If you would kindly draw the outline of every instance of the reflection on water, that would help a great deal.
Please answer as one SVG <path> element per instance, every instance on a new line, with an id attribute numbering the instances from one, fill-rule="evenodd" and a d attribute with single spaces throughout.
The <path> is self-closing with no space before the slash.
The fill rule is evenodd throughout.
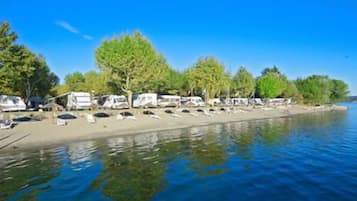
<path id="1" fill-rule="evenodd" d="M 336 200 L 352 200 L 357 197 L 357 144 L 356 127 L 351 120 L 355 114 L 340 112 L 314 114 L 288 118 L 224 124 L 129 136 L 75 143 L 51 149 L 0 155 L 0 200 L 166 200 Z"/>

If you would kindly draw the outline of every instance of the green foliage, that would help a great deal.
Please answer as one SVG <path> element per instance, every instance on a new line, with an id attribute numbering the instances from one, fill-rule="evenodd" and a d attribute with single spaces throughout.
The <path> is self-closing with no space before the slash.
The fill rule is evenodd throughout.
<path id="1" fill-rule="evenodd" d="M 128 94 L 128 99 L 130 100 L 133 92 L 140 92 L 152 88 L 154 82 L 162 79 L 163 75 L 167 72 L 168 68 L 167 62 L 162 55 L 158 54 L 150 42 L 139 32 L 136 32 L 132 35 L 126 34 L 119 38 L 114 37 L 113 39 L 104 41 L 99 48 L 95 51 L 96 62 L 99 68 L 104 71 L 109 75 L 112 82 L 114 84 Z"/>
<path id="2" fill-rule="evenodd" d="M 275 98 L 281 95 L 283 95 L 282 94 L 286 87 L 286 78 L 275 72 L 269 72 L 264 75 L 258 78 L 257 80 L 257 84 L 256 86 L 258 95 L 263 98 Z"/>
<path id="3" fill-rule="evenodd" d="M 181 95 L 186 93 L 189 89 L 187 89 L 187 80 L 184 74 L 175 70 L 171 68 L 170 67 L 161 80 L 158 81 L 153 88 L 154 88 L 154 92 L 156 92 L 160 94 L 166 94 Z"/>
<path id="4" fill-rule="evenodd" d="M 278 67 L 274 65 L 272 68 L 266 68 L 262 71 L 262 75 L 265 75 L 269 73 L 276 73 L 282 75 L 282 74 L 278 68 Z"/>
<path id="5" fill-rule="evenodd" d="M 85 82 L 84 80 L 84 85 L 85 91 L 88 91 L 93 93 L 93 95 L 105 95 L 110 93 L 111 91 L 110 87 L 109 89 L 107 78 L 105 74 L 103 73 L 99 73 L 94 71 L 90 71 L 84 74 L 84 76 Z"/>
<path id="6" fill-rule="evenodd" d="M 343 81 L 342 80 L 338 80 L 332 79 L 334 80 L 331 80 L 332 85 L 331 88 L 331 102 L 337 102 L 344 101 L 346 100 L 349 93 L 348 85 Z"/>
<path id="7" fill-rule="evenodd" d="M 85 91 L 85 79 L 83 74 L 79 72 L 74 72 L 74 73 L 66 75 L 64 79 L 65 83 L 65 85 L 68 91 Z"/>
<path id="8" fill-rule="evenodd" d="M 296 81 L 296 85 L 299 91 L 303 96 L 304 100 L 304 103 L 309 104 L 323 104 L 330 103 L 331 88 L 331 84 L 330 79 L 326 76 L 317 75 L 313 75 L 305 79 L 297 79 Z"/>
<path id="9" fill-rule="evenodd" d="M 210 98 L 217 96 L 221 93 L 221 91 L 228 87 L 230 83 L 230 75 L 225 72 L 224 65 L 220 63 L 213 57 L 206 57 L 200 59 L 189 69 L 185 72 L 188 82 L 189 88 L 191 89 L 191 93 L 195 88 L 198 88 L 205 92 L 205 99 L 206 101 Z"/>
<path id="10" fill-rule="evenodd" d="M 285 98 L 294 98 L 294 99 L 298 98 L 299 94 L 299 92 L 294 82 L 292 81 L 287 81 L 286 84 L 285 90 L 283 91 L 282 96 Z"/>
<path id="11" fill-rule="evenodd" d="M 6 22 L 0 24 L 0 93 L 18 95 L 25 98 L 25 103 L 32 96 L 39 96 L 44 97 L 50 92 L 51 88 L 57 84 L 59 80 L 55 74 L 51 72 L 43 56 L 37 56 L 24 46 L 15 44 L 14 43 L 17 37 L 15 33 L 9 33 L 10 29 L 10 25 Z"/>
<path id="12" fill-rule="evenodd" d="M 240 97 L 249 97 L 253 95 L 255 88 L 255 84 L 256 86 L 255 80 L 252 74 L 247 71 L 246 68 L 242 67 L 237 71 L 237 72 L 233 78 L 232 83 L 232 91 Z"/>
<path id="13" fill-rule="evenodd" d="M 99 95 L 105 95 L 110 93 L 113 91 L 108 84 L 107 76 L 103 73 L 99 73 L 94 71 L 89 71 L 83 75 L 83 74 L 79 72 L 75 72 L 71 74 L 66 75 L 65 79 L 65 83 L 64 86 L 58 86 L 53 90 L 57 90 L 57 95 L 68 92 L 73 91 L 82 91 L 89 92 L 96 96 Z"/>

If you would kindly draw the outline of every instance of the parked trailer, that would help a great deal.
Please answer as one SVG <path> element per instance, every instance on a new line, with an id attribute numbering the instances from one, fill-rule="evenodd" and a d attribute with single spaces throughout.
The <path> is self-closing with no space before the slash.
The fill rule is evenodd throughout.
<path id="1" fill-rule="evenodd" d="M 158 100 L 158 106 L 163 107 L 175 107 L 180 106 L 181 102 L 181 98 L 180 96 L 170 95 L 159 95 Z"/>
<path id="2" fill-rule="evenodd" d="M 54 102 L 64 107 L 68 110 L 77 110 L 90 109 L 92 105 L 91 97 L 90 93 L 86 92 L 69 92 L 59 96 L 49 99 L 50 102 Z"/>
<path id="3" fill-rule="evenodd" d="M 141 94 L 134 96 L 133 103 L 133 107 L 145 107 L 150 108 L 159 106 L 158 105 L 157 94 L 155 93 L 144 93 L 142 94 Z"/>
<path id="4" fill-rule="evenodd" d="M 108 95 L 104 96 L 101 96 L 98 100 L 97 102 L 99 106 L 105 109 L 125 109 L 129 108 L 129 106 L 128 101 L 126 97 L 122 95 Z"/>
<path id="5" fill-rule="evenodd" d="M 182 97 L 181 101 L 182 105 L 191 106 L 197 107 L 200 106 L 205 106 L 205 102 L 203 101 L 201 97 L 197 96 L 192 96 L 188 97 Z"/>
<path id="6" fill-rule="evenodd" d="M 17 96 L 1 95 L 0 96 L 0 111 L 4 112 L 11 111 L 22 111 L 26 110 L 26 106 L 24 102 L 21 98 Z"/>

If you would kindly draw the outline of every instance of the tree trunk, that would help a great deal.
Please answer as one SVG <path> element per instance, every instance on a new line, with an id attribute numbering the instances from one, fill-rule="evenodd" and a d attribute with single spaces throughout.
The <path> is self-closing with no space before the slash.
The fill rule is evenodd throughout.
<path id="1" fill-rule="evenodd" d="M 205 95 L 205 103 L 208 104 L 209 97 L 209 93 L 207 89 Z"/>
<path id="2" fill-rule="evenodd" d="M 28 106 L 28 102 L 31 96 L 31 90 L 32 92 L 31 87 L 31 85 L 29 80 L 27 80 L 25 90 L 25 96 L 26 96 L 24 101 L 26 105 L 27 106 Z"/>
<path id="3" fill-rule="evenodd" d="M 132 107 L 133 100 L 132 99 L 132 94 L 133 94 L 131 90 L 128 90 L 127 93 L 128 97 L 129 109 L 133 108 Z"/>

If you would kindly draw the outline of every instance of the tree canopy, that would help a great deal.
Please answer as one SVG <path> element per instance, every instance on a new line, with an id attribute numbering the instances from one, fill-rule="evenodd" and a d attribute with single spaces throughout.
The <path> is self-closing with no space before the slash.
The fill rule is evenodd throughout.
<path id="1" fill-rule="evenodd" d="M 286 85 L 286 80 L 283 79 L 281 75 L 275 72 L 268 72 L 257 79 L 257 93 L 260 97 L 267 98 L 275 98 L 281 95 L 285 89 Z"/>
<path id="2" fill-rule="evenodd" d="M 144 90 L 150 90 L 152 83 L 162 79 L 162 75 L 166 73 L 168 69 L 167 63 L 163 56 L 156 52 L 150 41 L 143 36 L 140 32 L 136 32 L 132 35 L 126 34 L 119 38 L 115 37 L 110 40 L 105 40 L 95 52 L 96 62 L 98 67 L 109 75 L 112 82 L 114 84 L 123 91 L 128 94 L 128 99 L 131 100 L 132 92 L 140 92 Z"/>
<path id="3" fill-rule="evenodd" d="M 348 85 L 341 80 L 337 80 L 331 79 L 327 76 L 319 75 L 313 75 L 304 79 L 300 78 L 296 80 L 296 85 L 299 91 L 302 95 L 304 99 L 304 103 L 309 104 L 321 104 L 334 103 L 346 99 L 349 92 L 348 89 Z"/>
<path id="4" fill-rule="evenodd" d="M 200 89 L 204 92 L 206 102 L 210 98 L 214 97 L 220 94 L 221 91 L 229 86 L 230 82 L 230 78 L 229 74 L 225 70 L 224 65 L 220 63 L 213 57 L 204 57 L 206 58 L 201 58 L 189 69 L 185 73 L 188 81 L 188 85 L 189 85 L 192 92 L 196 88 Z"/>
<path id="5" fill-rule="evenodd" d="M 10 34 L 10 25 L 6 22 L 0 23 L 0 93 L 18 95 L 24 98 L 26 103 L 31 96 L 39 96 L 44 97 L 49 93 L 52 87 L 56 85 L 59 81 L 58 77 L 52 72 L 50 70 L 43 56 L 39 56 L 33 53 L 23 45 L 15 44 L 17 37 L 16 33 L 12 32 Z"/>
<path id="6" fill-rule="evenodd" d="M 235 94 L 240 97 L 251 97 L 253 94 L 255 90 L 255 87 L 256 83 L 254 78 L 252 74 L 245 69 L 247 68 L 241 67 L 237 72 L 233 78 L 232 81 L 232 89 L 234 93 Z"/>

